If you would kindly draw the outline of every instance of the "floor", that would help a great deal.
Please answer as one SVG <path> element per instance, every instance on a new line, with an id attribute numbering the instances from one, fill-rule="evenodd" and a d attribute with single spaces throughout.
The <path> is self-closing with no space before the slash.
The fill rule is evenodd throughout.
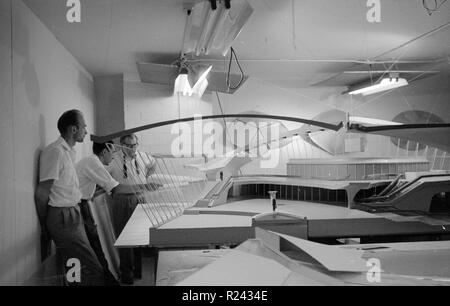
<path id="1" fill-rule="evenodd" d="M 154 258 L 151 257 L 147 255 L 143 255 L 142 260 L 142 278 L 140 279 L 136 279 L 133 285 L 131 286 L 155 286 L 155 282 L 156 282 L 154 273 L 149 272 L 154 270 L 155 265 L 154 262 Z"/>
<path id="2" fill-rule="evenodd" d="M 155 258 L 153 254 L 149 251 L 143 248 L 142 253 L 142 278 L 140 279 L 135 279 L 134 284 L 131 286 L 155 286 L 156 282 L 156 273 L 154 273 L 155 269 Z"/>

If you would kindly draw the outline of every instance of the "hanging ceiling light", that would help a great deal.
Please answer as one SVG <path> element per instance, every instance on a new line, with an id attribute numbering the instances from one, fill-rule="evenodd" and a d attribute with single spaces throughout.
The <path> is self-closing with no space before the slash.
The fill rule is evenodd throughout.
<path id="1" fill-rule="evenodd" d="M 219 53 L 225 57 L 232 44 L 253 12 L 253 8 L 248 4 L 247 0 L 234 0 L 232 4 L 230 0 L 209 0 L 200 2 L 187 10 L 187 22 L 185 30 L 182 56 L 190 54 L 198 56 L 203 54 L 208 55 Z M 197 95 L 200 98 L 208 87 L 207 75 L 211 72 L 212 66 L 196 65 L 190 65 L 183 57 L 178 64 L 180 68 L 179 74 L 175 81 L 174 94 L 178 93 L 187 96 Z"/>
<path id="2" fill-rule="evenodd" d="M 188 66 L 185 62 L 182 62 L 179 74 L 175 81 L 174 90 L 174 94 L 180 94 L 184 96 L 190 96 L 195 95 L 201 98 L 205 91 L 208 86 L 208 82 L 207 77 L 213 66 L 209 66 L 205 70 L 200 67 L 193 68 L 192 66 Z"/>
<path id="3" fill-rule="evenodd" d="M 229 0 L 211 0 L 198 3 L 188 10 L 188 17 L 183 47 L 184 54 L 194 54 L 198 56 L 203 54 L 207 55 L 216 54 L 226 55 L 232 44 L 253 12 L 253 9 L 246 0 L 234 0 L 231 6 Z"/>
<path id="4" fill-rule="evenodd" d="M 181 94 L 184 96 L 192 96 L 192 89 L 189 83 L 188 76 L 188 72 L 187 68 L 184 67 L 180 69 L 180 72 L 178 76 L 175 81 L 174 90 L 174 94 Z"/>
<path id="5" fill-rule="evenodd" d="M 401 125 L 402 123 L 395 122 L 381 119 L 364 117 L 356 116 L 349 116 L 348 119 L 350 123 L 355 124 L 353 123 L 359 124 L 372 125 Z"/>
<path id="6" fill-rule="evenodd" d="M 357 88 L 349 89 L 348 94 L 353 95 L 361 94 L 364 96 L 370 95 L 376 93 L 393 89 L 408 85 L 407 80 L 399 77 L 398 73 L 391 73 L 389 77 L 385 78 L 378 82 L 374 84 L 370 84 Z"/>
<path id="7" fill-rule="evenodd" d="M 192 92 L 200 97 L 202 96 L 208 86 L 208 82 L 207 77 L 212 68 L 212 66 L 209 66 L 206 70 L 202 72 L 192 88 Z"/>

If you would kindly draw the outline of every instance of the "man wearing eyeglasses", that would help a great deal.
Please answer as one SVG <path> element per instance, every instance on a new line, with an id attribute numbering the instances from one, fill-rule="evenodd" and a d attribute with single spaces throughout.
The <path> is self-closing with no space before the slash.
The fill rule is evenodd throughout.
<path id="1" fill-rule="evenodd" d="M 147 179 L 154 171 L 156 164 L 155 159 L 148 154 L 138 151 L 138 137 L 134 134 L 120 137 L 120 149 L 114 155 L 113 163 L 109 169 L 112 177 L 122 185 L 127 186 L 147 186 Z M 113 193 L 113 217 L 114 229 L 117 237 L 119 236 L 139 203 L 146 203 L 140 192 L 148 190 L 148 188 L 135 188 L 133 192 L 121 192 Z M 125 284 L 133 284 L 135 277 L 140 278 L 140 273 L 141 269 L 140 264 L 140 249 L 127 249 L 121 248 L 119 251 L 120 259 L 121 281 Z"/>

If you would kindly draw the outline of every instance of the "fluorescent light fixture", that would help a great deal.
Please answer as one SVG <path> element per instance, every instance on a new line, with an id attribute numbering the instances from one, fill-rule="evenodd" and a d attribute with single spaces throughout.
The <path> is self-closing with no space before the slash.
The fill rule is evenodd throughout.
<path id="1" fill-rule="evenodd" d="M 201 98 L 209 84 L 207 80 L 206 79 L 201 82 L 196 84 L 192 90 L 194 92 L 192 93 L 196 95 L 200 98 Z"/>
<path id="2" fill-rule="evenodd" d="M 206 79 L 208 75 L 212 68 L 212 66 L 209 66 L 201 75 L 195 84 L 192 88 L 193 93 L 199 96 L 200 97 L 202 96 L 208 86 L 208 80 Z"/>
<path id="3" fill-rule="evenodd" d="M 186 74 L 181 74 L 176 78 L 175 83 L 174 90 L 174 94 L 178 94 L 177 93 L 184 95 L 182 96 L 192 96 L 192 90 L 188 81 L 188 78 Z"/>
<path id="4" fill-rule="evenodd" d="M 188 76 L 188 71 L 186 68 L 182 68 L 178 76 L 175 81 L 174 90 L 174 94 L 178 93 L 183 95 L 184 96 L 192 96 L 192 89 L 189 83 Z"/>
<path id="5" fill-rule="evenodd" d="M 211 70 L 213 66 L 209 66 L 197 79 L 194 72 L 184 67 L 180 69 L 180 73 L 176 79 L 174 89 L 174 94 L 181 94 L 184 96 L 190 96 L 195 95 L 201 98 L 205 91 L 208 86 L 207 76 Z M 191 87 L 190 78 L 196 80 L 194 86 Z"/>
<path id="6" fill-rule="evenodd" d="M 371 125 L 402 125 L 402 123 L 401 123 L 390 121 L 380 119 L 363 117 L 355 116 L 349 116 L 349 121 L 352 123 L 359 123 Z"/>
<path id="7" fill-rule="evenodd" d="M 364 96 L 370 95 L 376 93 L 392 89 L 408 85 L 408 84 L 407 80 L 403 78 L 393 77 L 387 77 L 389 78 L 384 78 L 378 83 L 365 87 L 355 90 L 350 91 L 349 94 L 352 95 L 362 94 Z"/>
<path id="8" fill-rule="evenodd" d="M 246 0 L 233 0 L 232 2 L 223 0 L 202 1 L 193 6 L 188 12 L 188 16 L 183 47 L 184 54 L 194 54 L 197 56 L 203 55 L 218 54 L 225 56 L 247 21 L 253 12 L 253 9 Z"/>

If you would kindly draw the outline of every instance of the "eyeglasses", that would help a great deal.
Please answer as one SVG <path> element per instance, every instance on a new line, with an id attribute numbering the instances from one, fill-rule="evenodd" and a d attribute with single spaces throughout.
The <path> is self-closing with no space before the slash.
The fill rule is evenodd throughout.
<path id="1" fill-rule="evenodd" d="M 125 147 L 133 149 L 138 147 L 139 144 L 138 143 L 132 144 L 127 144 L 125 143 L 124 145 Z"/>

